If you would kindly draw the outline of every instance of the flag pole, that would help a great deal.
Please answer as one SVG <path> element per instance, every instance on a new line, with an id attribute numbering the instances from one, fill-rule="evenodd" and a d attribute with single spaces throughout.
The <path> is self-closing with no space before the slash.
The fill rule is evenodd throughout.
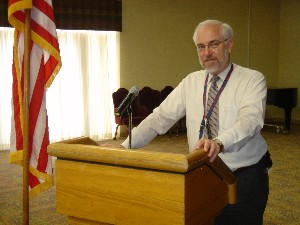
<path id="1" fill-rule="evenodd" d="M 24 39 L 24 88 L 23 111 L 24 115 L 23 122 L 24 127 L 23 140 L 23 225 L 29 225 L 29 113 L 30 91 L 30 43 L 31 37 L 30 33 L 31 15 L 31 10 L 26 8 L 25 12 L 25 16 Z"/>

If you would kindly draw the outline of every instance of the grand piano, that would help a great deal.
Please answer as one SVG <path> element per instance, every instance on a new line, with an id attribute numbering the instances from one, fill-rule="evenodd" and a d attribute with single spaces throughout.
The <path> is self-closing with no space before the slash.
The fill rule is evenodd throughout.
<path id="1" fill-rule="evenodd" d="M 291 117 L 292 109 L 297 106 L 297 104 L 298 88 L 268 88 L 267 91 L 267 105 L 273 105 L 284 109 L 285 115 L 285 132 L 288 133 L 290 129 L 291 121 Z M 271 124 L 267 124 L 265 125 L 269 125 Z M 277 132 L 279 132 L 278 129 Z"/>

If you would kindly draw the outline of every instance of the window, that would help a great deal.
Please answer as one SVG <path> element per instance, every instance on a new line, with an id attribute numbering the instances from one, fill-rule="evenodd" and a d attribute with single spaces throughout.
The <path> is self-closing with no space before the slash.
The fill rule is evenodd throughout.
<path id="1" fill-rule="evenodd" d="M 88 136 L 95 140 L 107 138 L 111 138 L 115 126 L 113 113 L 112 94 L 119 86 L 119 51 L 118 47 L 119 37 L 119 33 L 112 31 L 107 32 L 103 31 L 82 31 L 58 30 L 58 34 L 62 63 L 62 67 L 60 71 L 50 87 L 47 91 L 47 105 L 49 128 L 50 142 L 62 140 L 80 136 Z M 6 60 L 1 60 L 0 65 L 1 70 L 0 83 L 0 149 L 5 149 L 9 148 L 10 127 L 11 113 L 11 89 L 12 77 L 11 72 L 13 41 L 13 29 L 9 28 L 0 28 L 0 58 Z"/>

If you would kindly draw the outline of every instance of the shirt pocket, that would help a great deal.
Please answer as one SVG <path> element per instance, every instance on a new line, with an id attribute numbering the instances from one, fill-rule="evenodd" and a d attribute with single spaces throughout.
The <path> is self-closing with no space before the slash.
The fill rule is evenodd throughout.
<path id="1" fill-rule="evenodd" d="M 220 128 L 222 131 L 233 127 L 238 117 L 238 107 L 234 105 L 229 105 L 219 110 L 221 115 L 220 114 L 221 121 L 219 121 L 220 127 Z"/>

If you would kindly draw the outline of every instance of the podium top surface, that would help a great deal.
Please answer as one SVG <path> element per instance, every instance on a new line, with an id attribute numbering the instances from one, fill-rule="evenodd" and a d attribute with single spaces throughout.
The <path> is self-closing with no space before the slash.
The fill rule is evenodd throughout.
<path id="1" fill-rule="evenodd" d="M 128 149 L 108 147 L 100 146 L 90 138 L 86 137 L 81 137 L 64 141 L 53 143 L 48 146 L 48 151 L 49 155 L 62 159 L 85 161 L 93 163 L 112 164 L 110 165 L 124 166 L 149 169 L 166 171 L 178 173 L 187 173 L 195 168 L 205 164 L 227 177 L 227 174 L 232 175 L 230 170 L 219 157 L 211 164 L 207 155 L 204 151 L 200 150 L 187 155 L 183 154 L 170 153 L 153 151 L 149 151 L 141 149 Z"/>
<path id="2" fill-rule="evenodd" d="M 183 173 L 187 172 L 196 161 L 201 161 L 201 164 L 206 163 L 208 160 L 204 153 L 199 151 L 195 154 L 188 155 L 172 153 L 149 151 L 141 149 L 127 149 L 121 148 L 100 146 L 90 138 L 86 137 L 77 138 L 54 143 L 48 146 L 48 153 L 59 158 L 69 159 L 99 163 L 111 164 L 123 166 L 137 167 Z"/>

